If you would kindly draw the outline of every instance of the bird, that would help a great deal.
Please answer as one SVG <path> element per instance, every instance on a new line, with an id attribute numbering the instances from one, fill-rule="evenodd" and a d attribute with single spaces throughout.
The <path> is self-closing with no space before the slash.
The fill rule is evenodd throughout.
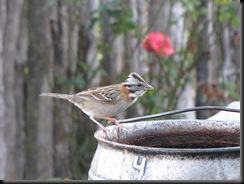
<path id="1" fill-rule="evenodd" d="M 91 88 L 87 89 L 75 94 L 70 94 L 48 93 L 41 93 L 40 96 L 52 97 L 57 98 L 68 100 L 84 112 L 94 122 L 107 134 L 110 131 L 95 119 L 96 118 L 103 119 L 108 121 L 108 123 L 113 123 L 119 127 L 120 130 L 122 127 L 119 123 L 117 119 L 112 117 L 125 110 L 136 102 L 139 97 L 149 90 L 153 90 L 154 88 L 146 82 L 140 75 L 135 72 L 133 72 L 128 75 L 127 79 L 123 82 L 106 86 Z"/>

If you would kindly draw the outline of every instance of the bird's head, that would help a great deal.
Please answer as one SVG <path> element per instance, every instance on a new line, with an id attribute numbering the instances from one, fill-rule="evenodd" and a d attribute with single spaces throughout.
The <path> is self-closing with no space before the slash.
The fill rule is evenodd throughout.
<path id="1" fill-rule="evenodd" d="M 146 91 L 154 89 L 151 85 L 147 84 L 143 78 L 138 74 L 134 72 L 133 72 L 131 73 L 130 73 L 127 79 L 122 83 L 129 91 L 130 92 L 129 96 L 134 99 L 136 99 L 144 94 Z"/>

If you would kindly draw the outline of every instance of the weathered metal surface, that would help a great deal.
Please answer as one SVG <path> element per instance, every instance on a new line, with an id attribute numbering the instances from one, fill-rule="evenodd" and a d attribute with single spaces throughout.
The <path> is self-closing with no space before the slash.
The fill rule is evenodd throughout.
<path id="1" fill-rule="evenodd" d="M 95 133 L 95 137 L 98 141 L 98 146 L 91 164 L 89 172 L 89 180 L 177 180 L 240 180 L 240 122 L 232 121 L 197 120 L 163 120 L 159 121 L 151 121 L 123 124 L 123 132 L 117 133 L 117 126 L 112 126 L 108 127 L 110 131 L 107 137 L 104 132 L 100 130 Z"/>

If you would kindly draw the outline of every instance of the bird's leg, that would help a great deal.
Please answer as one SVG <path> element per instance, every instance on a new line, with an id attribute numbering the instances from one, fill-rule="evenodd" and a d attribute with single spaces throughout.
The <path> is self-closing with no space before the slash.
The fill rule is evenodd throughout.
<path id="1" fill-rule="evenodd" d="M 109 133 L 109 130 L 106 128 L 96 120 L 95 119 L 93 116 L 89 116 L 89 118 L 93 121 L 98 125 L 99 125 L 102 130 L 105 131 L 106 134 Z"/>
<path id="2" fill-rule="evenodd" d="M 112 122 L 116 124 L 121 130 L 122 128 L 122 127 L 119 123 L 117 119 L 108 117 L 103 119 L 109 120 L 108 121 L 109 123 Z"/>

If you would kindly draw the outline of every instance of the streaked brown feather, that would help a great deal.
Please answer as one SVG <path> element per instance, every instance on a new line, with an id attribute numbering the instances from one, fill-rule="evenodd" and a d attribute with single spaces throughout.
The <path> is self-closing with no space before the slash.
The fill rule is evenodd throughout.
<path id="1" fill-rule="evenodd" d="M 82 95 L 83 97 L 85 96 L 90 97 L 94 97 L 92 98 L 101 102 L 108 103 L 113 103 L 119 100 L 121 93 L 119 84 L 115 84 L 115 85 L 106 86 L 95 88 L 91 88 L 87 90 L 81 92 L 77 95 Z"/>

